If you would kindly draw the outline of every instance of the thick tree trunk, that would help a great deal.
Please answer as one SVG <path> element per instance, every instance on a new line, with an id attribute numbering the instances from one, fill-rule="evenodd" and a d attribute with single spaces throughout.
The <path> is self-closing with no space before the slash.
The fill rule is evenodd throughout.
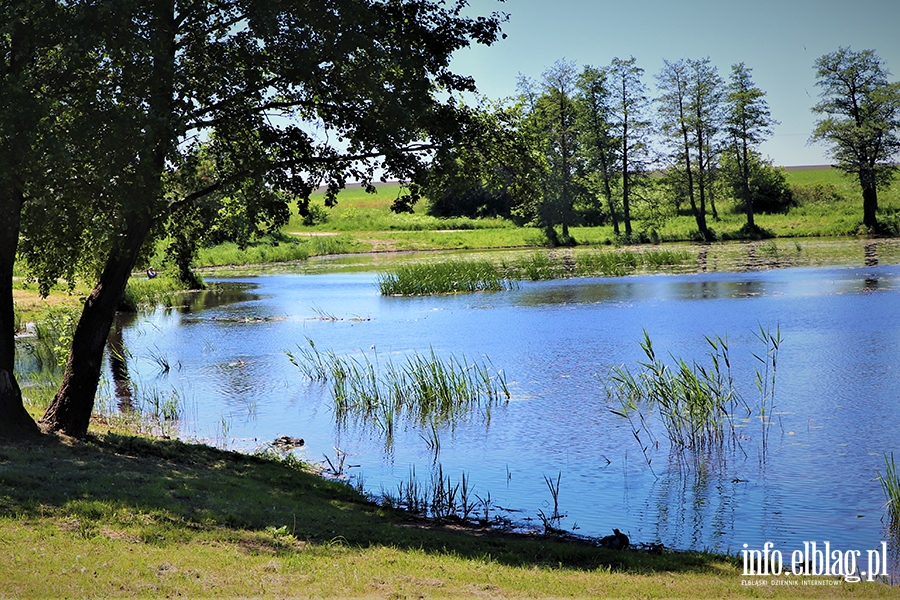
<path id="1" fill-rule="evenodd" d="M 135 216 L 121 239 L 119 246 L 111 252 L 98 283 L 86 301 L 78 324 L 75 331 L 63 381 L 52 402 L 41 421 L 47 431 L 57 431 L 73 437 L 84 437 L 88 428 L 100 375 L 103 353 L 116 310 L 123 296 L 128 279 L 137 260 L 140 249 L 149 231 L 152 222 L 149 216 Z"/>
<path id="2" fill-rule="evenodd" d="M 39 431 L 34 421 L 24 407 L 20 390 L 14 374 L 15 356 L 15 334 L 13 288 L 13 271 L 17 248 L 23 196 L 17 186 L 9 185 L 4 191 L 6 195 L 2 202 L 4 217 L 0 225 L 0 436 L 38 433 Z"/>
<path id="3" fill-rule="evenodd" d="M 745 179 L 742 183 L 742 194 L 744 197 L 747 220 L 747 228 L 752 231 L 756 228 L 755 223 L 753 206 L 752 201 L 752 196 L 750 192 L 749 185 Z"/>
<path id="4" fill-rule="evenodd" d="M 14 435 L 38 433 L 38 428 L 24 407 L 20 389 L 15 377 L 15 327 L 13 289 L 13 273 L 18 244 L 21 214 L 25 198 L 22 177 L 22 165 L 27 163 L 33 127 L 36 123 L 33 114 L 23 111 L 0 136 L 3 174 L 0 178 L 0 435 Z M 8 24 L 12 32 L 5 55 L 10 60 L 2 65 L 2 81 L 5 103 L 31 105 L 28 88 L 22 86 L 32 65 L 28 62 L 33 48 L 31 21 L 23 18 L 20 22 Z M 13 113 L 7 111 L 5 119 Z"/>
<path id="5" fill-rule="evenodd" d="M 606 173 L 606 169 L 604 166 L 604 193 L 608 206 L 614 230 L 614 233 L 617 237 L 620 233 L 620 230 L 618 218 L 613 199 L 611 187 L 609 181 L 609 177 Z"/>
<path id="6" fill-rule="evenodd" d="M 864 216 L 863 223 L 866 228 L 872 230 L 877 229 L 877 206 L 878 208 L 877 195 L 876 180 L 874 171 L 865 170 L 859 173 L 860 184 L 862 188 Z"/>
<path id="7" fill-rule="evenodd" d="M 699 200 L 699 215 L 702 217 L 697 220 L 701 235 L 704 241 L 710 241 L 711 237 L 706 220 L 706 176 L 704 164 L 704 156 L 703 152 L 704 146 L 703 134 L 702 130 L 698 125 L 697 136 L 697 180 Z M 698 123 L 700 118 L 699 109 L 698 110 Z"/>
<path id="8" fill-rule="evenodd" d="M 683 142 L 685 167 L 685 171 L 687 179 L 687 188 L 690 205 L 698 227 L 699 232 L 703 240 L 707 240 L 708 232 L 705 216 L 705 207 L 699 210 L 695 199 L 694 186 L 694 182 L 690 151 L 691 146 L 683 107 L 679 99 L 679 113 Z"/>

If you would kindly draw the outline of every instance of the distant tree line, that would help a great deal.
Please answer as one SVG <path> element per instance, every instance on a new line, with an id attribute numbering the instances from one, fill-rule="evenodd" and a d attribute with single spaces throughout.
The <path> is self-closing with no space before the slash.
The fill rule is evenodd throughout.
<path id="1" fill-rule="evenodd" d="M 743 63 L 733 64 L 726 80 L 708 58 L 667 61 L 655 76 L 657 95 L 652 98 L 634 56 L 599 67 L 558 60 L 536 80 L 520 76 L 517 96 L 504 102 L 484 102 L 478 109 L 482 127 L 461 145 L 438 151 L 421 189 L 431 200 L 429 211 L 436 216 L 504 216 L 543 228 L 550 244 L 571 244 L 570 226 L 610 224 L 616 234 L 626 240 L 642 239 L 673 212 L 688 212 L 695 220 L 697 239 L 709 242 L 716 235 L 708 220 L 719 220 L 717 200 L 724 196 L 735 199 L 735 206 L 747 216 L 741 234 L 753 238 L 766 234 L 755 223 L 756 212 L 784 212 L 796 202 L 782 172 L 760 153 L 760 145 L 772 135 L 775 124 L 763 91 L 753 82 L 751 69 Z M 812 110 L 820 116 L 810 140 L 826 142 L 837 167 L 859 179 L 864 199 L 864 226 L 877 231 L 877 189 L 889 185 L 895 170 L 900 109 L 898 84 L 888 82 L 888 70 L 872 50 L 857 52 L 842 48 L 815 61 L 821 100 Z M 634 231 L 635 208 L 640 205 L 644 231 Z"/>

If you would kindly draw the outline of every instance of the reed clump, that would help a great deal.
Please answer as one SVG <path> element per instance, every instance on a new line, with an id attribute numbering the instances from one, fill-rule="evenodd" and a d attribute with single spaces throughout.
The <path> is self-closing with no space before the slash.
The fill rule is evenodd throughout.
<path id="1" fill-rule="evenodd" d="M 416 295 L 427 295 L 485 291 L 503 291 L 517 288 L 517 282 L 504 276 L 493 262 L 485 260 L 457 260 L 440 263 L 404 265 L 391 273 L 379 273 L 378 283 L 381 294 L 386 296 L 397 295 L 411 296 Z"/>
<path id="2" fill-rule="evenodd" d="M 732 375 L 727 340 L 717 337 L 705 338 L 710 347 L 708 365 L 676 358 L 673 365 L 666 365 L 657 356 L 649 336 L 645 330 L 641 347 L 647 358 L 647 362 L 640 362 L 636 373 L 626 366 L 613 367 L 606 389 L 609 400 L 620 407 L 614 413 L 629 420 L 636 438 L 641 442 L 640 433 L 644 433 L 644 439 L 654 440 L 647 412 L 655 412 L 662 424 L 672 448 L 702 453 L 735 445 L 737 441 L 734 419 L 735 412 L 742 411 L 750 414 L 749 408 L 735 389 Z M 641 443 L 646 456 L 647 444 Z"/>
<path id="3" fill-rule="evenodd" d="M 132 277 L 128 283 L 118 310 L 129 312 L 135 312 L 142 308 L 154 308 L 160 305 L 167 308 L 180 305 L 184 298 L 183 294 L 185 286 L 177 277 L 165 274 L 151 279 Z"/>
<path id="4" fill-rule="evenodd" d="M 384 435 L 386 445 L 391 446 L 398 421 L 403 418 L 430 434 L 430 448 L 439 449 L 438 429 L 453 425 L 477 411 L 489 422 L 492 407 L 509 400 L 510 394 L 504 371 L 495 369 L 489 359 L 482 362 L 468 360 L 465 356 L 438 357 L 432 348 L 426 355 L 414 353 L 398 364 L 390 360 L 383 364 L 363 354 L 358 357 L 340 357 L 331 352 L 321 352 L 309 338 L 307 347 L 298 347 L 297 353 L 287 352 L 288 359 L 310 380 L 331 381 L 331 393 L 338 422 L 345 425 L 352 418 L 374 423 Z"/>
<path id="5" fill-rule="evenodd" d="M 378 283 L 382 295 L 422 295 L 487 291 L 501 291 L 517 289 L 519 280 L 541 281 L 579 277 L 615 277 L 627 275 L 642 269 L 657 269 L 682 265 L 691 260 L 691 254 L 684 250 L 654 250 L 643 251 L 618 250 L 569 253 L 535 252 L 512 261 L 501 261 L 498 266 L 487 260 L 459 260 L 446 262 L 403 266 L 392 272 L 379 274 Z"/>
<path id="6" fill-rule="evenodd" d="M 438 464 L 433 470 L 429 481 L 421 479 L 417 476 L 415 467 L 411 468 L 407 479 L 398 483 L 396 493 L 383 489 L 378 499 L 384 507 L 397 508 L 422 517 L 440 520 L 457 520 L 465 522 L 477 522 L 483 525 L 496 525 L 506 523 L 496 512 L 491 516 L 493 506 L 489 493 L 484 499 L 474 493 L 474 488 L 467 474 L 463 471 L 460 481 L 455 481 L 443 472 L 442 465 Z"/>
<path id="7" fill-rule="evenodd" d="M 890 522 L 891 529 L 896 532 L 900 531 L 900 473 L 895 462 L 893 452 L 890 455 L 884 454 L 885 466 L 885 473 L 878 472 L 878 476 L 886 499 L 886 507 Z"/>
<path id="8" fill-rule="evenodd" d="M 510 277 L 535 281 L 558 279 L 573 277 L 615 277 L 627 275 L 642 269 L 656 269 L 686 264 L 693 257 L 685 250 L 659 250 L 655 249 L 640 251 L 626 250 L 606 250 L 554 255 L 538 252 L 510 264 L 507 269 Z"/>

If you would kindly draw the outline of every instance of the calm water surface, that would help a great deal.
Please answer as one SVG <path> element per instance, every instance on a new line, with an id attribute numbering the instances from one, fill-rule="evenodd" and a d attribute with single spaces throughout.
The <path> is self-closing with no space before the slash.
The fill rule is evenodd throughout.
<path id="1" fill-rule="evenodd" d="M 563 528 L 589 535 L 606 535 L 616 526 L 638 542 L 661 542 L 670 547 L 735 551 L 769 541 L 788 552 L 808 541 L 827 541 L 840 549 L 873 549 L 888 535 L 882 522 L 884 497 L 875 473 L 884 468 L 883 455 L 900 448 L 900 266 L 793 268 L 758 272 L 641 276 L 524 283 L 518 291 L 418 298 L 380 297 L 374 273 L 282 274 L 220 280 L 246 286 L 235 302 L 183 311 L 161 310 L 124 325 L 120 335 L 130 352 L 129 373 L 142 389 L 176 390 L 186 403 L 182 436 L 209 439 L 228 437 L 230 446 L 250 450 L 283 434 L 305 438 L 304 457 L 313 461 L 336 460 L 336 448 L 349 454 L 345 462 L 371 493 L 395 492 L 412 471 L 427 480 L 437 463 L 456 482 L 465 471 L 476 494 L 487 495 L 515 521 L 537 523 L 538 511 L 552 512 L 552 499 L 544 477 L 560 477 L 559 504 Z M 752 403 L 756 396 L 753 352 L 765 351 L 755 336 L 760 327 L 780 328 L 783 339 L 778 366 L 775 426 L 771 429 L 769 456 L 763 468 L 759 459 L 759 423 L 748 424 L 740 453 L 694 465 L 669 451 L 659 426 L 660 446 L 650 450 L 651 470 L 626 421 L 610 412 L 603 380 L 612 365 L 632 364 L 643 358 L 639 344 L 646 329 L 659 355 L 702 360 L 708 348 L 703 336 L 727 336 L 738 386 Z M 418 428 L 400 430 L 391 449 L 371 427 L 336 427 L 327 385 L 306 381 L 283 352 L 305 345 L 308 337 L 322 350 L 383 361 L 433 349 L 438 356 L 487 357 L 506 374 L 513 397 L 508 404 L 492 411 L 489 424 L 477 416 L 443 432 L 437 460 Z M 173 368 L 165 374 L 153 357 L 164 356 Z"/>

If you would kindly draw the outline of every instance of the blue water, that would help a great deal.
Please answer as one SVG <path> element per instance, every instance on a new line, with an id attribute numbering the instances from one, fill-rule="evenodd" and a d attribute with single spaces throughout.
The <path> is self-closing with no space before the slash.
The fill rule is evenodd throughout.
<path id="1" fill-rule="evenodd" d="M 752 549 L 770 541 L 788 553 L 808 541 L 830 541 L 833 548 L 867 550 L 888 536 L 882 520 L 884 497 L 875 474 L 884 468 L 884 454 L 900 450 L 900 266 L 857 268 L 796 268 L 757 272 L 641 276 L 524 283 L 517 291 L 417 298 L 380 297 L 373 273 L 263 276 L 221 280 L 253 285 L 253 295 L 242 301 L 186 312 L 161 310 L 141 317 L 123 331 L 131 375 L 142 389 L 177 390 L 186 408 L 181 428 L 182 437 L 226 441 L 229 446 L 249 450 L 284 434 L 306 439 L 301 454 L 311 461 L 337 460 L 335 447 L 348 454 L 344 467 L 371 493 L 394 492 L 413 470 L 426 481 L 437 464 L 456 482 L 465 471 L 474 491 L 517 522 L 538 524 L 538 512 L 552 513 L 552 498 L 544 477 L 559 478 L 560 527 L 588 535 L 606 535 L 616 526 L 637 542 L 660 542 L 671 547 L 738 552 L 746 542 Z M 644 359 L 639 343 L 647 331 L 659 356 L 701 360 L 709 348 L 703 336 L 727 336 L 737 385 L 749 402 L 756 402 L 753 353 L 765 352 L 756 335 L 762 328 L 781 333 L 773 424 L 765 463 L 760 463 L 760 421 L 746 423 L 739 452 L 698 464 L 669 450 L 662 426 L 654 427 L 660 446 L 649 448 L 649 467 L 626 421 L 610 412 L 603 380 L 611 367 Z M 421 431 L 409 425 L 398 432 L 392 449 L 373 427 L 336 426 L 327 385 L 306 381 L 283 353 L 307 344 L 308 337 L 319 349 L 381 361 L 419 351 L 489 360 L 509 378 L 512 400 L 492 411 L 489 424 L 476 416 L 442 432 L 437 462 Z M 150 356 L 165 356 L 172 368 L 165 374 Z"/>

